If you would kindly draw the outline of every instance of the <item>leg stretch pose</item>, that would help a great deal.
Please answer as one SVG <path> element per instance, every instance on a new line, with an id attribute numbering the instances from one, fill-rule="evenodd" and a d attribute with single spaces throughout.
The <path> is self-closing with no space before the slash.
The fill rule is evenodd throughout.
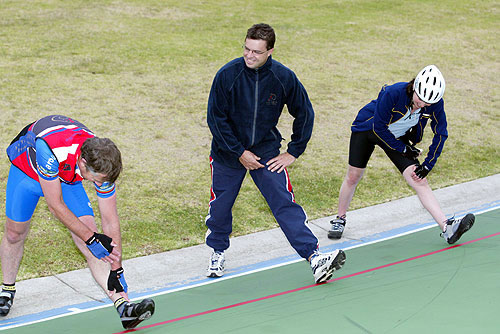
<path id="1" fill-rule="evenodd" d="M 439 70 L 433 65 L 428 65 L 412 81 L 383 86 L 377 99 L 372 101 L 361 109 L 352 125 L 352 130 L 349 149 L 349 162 L 348 169 L 340 190 L 337 217 L 331 221 L 331 227 L 328 233 L 328 237 L 334 239 L 341 238 L 347 221 L 346 216 L 349 205 L 354 195 L 357 185 L 362 178 L 369 159 L 376 145 L 382 148 L 402 174 L 405 180 L 415 191 L 421 203 L 434 219 L 442 231 L 441 235 L 448 243 L 452 244 L 459 240 L 462 235 L 472 227 L 475 219 L 474 215 L 470 213 L 461 219 L 447 219 L 429 185 L 426 176 L 433 168 L 442 150 L 448 135 L 446 118 L 442 98 L 445 88 L 444 78 Z M 434 137 L 427 156 L 421 165 L 417 159 L 422 152 L 414 146 L 422 140 L 425 125 L 430 118 Z"/>
<path id="2" fill-rule="evenodd" d="M 11 163 L 6 192 L 6 220 L 4 233 L 0 246 L 3 286 L 0 295 L 0 316 L 6 316 L 12 307 L 16 291 L 15 282 L 23 254 L 25 241 L 29 231 L 32 216 L 40 198 L 44 197 L 52 214 L 69 229 L 76 245 L 86 259 L 92 274 L 96 281 L 114 303 L 124 328 L 134 328 L 142 321 L 149 318 L 154 312 L 154 301 L 148 298 L 138 303 L 130 302 L 127 294 L 128 286 L 125 279 L 121 256 L 121 234 L 117 208 L 115 182 L 122 170 L 121 153 L 111 140 L 97 137 L 81 123 L 62 115 L 50 115 L 26 126 L 12 142 L 7 151 Z M 93 182 L 97 195 L 103 233 L 98 233 L 91 204 L 82 184 L 83 179 Z"/>
<path id="3" fill-rule="evenodd" d="M 316 283 L 324 282 L 332 277 L 334 270 L 341 268 L 345 261 L 345 253 L 341 250 L 337 250 L 331 253 L 324 254 L 318 253 L 318 241 L 308 226 L 307 216 L 302 207 L 295 202 L 293 191 L 286 168 L 283 173 L 272 172 L 266 168 L 250 170 L 250 175 L 267 202 L 274 216 L 291 245 L 299 255 L 310 262 Z M 206 222 L 208 229 L 206 240 L 207 245 L 213 249 L 207 273 L 208 277 L 221 277 L 224 272 L 225 257 L 224 252 L 230 245 L 229 237 L 232 230 L 232 217 L 231 210 L 237 196 L 246 173 L 246 169 L 234 169 L 226 167 L 214 161 L 211 161 L 212 177 L 212 198 L 210 202 L 210 207 Z"/>
<path id="4" fill-rule="evenodd" d="M 318 254 L 318 241 L 309 228 L 304 210 L 296 203 L 286 168 L 294 162 L 304 151 L 311 136 L 314 119 L 314 111 L 305 89 L 292 71 L 272 58 L 275 41 L 274 29 L 266 24 L 256 24 L 247 30 L 243 50 L 243 57 L 237 58 L 228 63 L 219 70 L 214 79 L 210 92 L 207 109 L 207 122 L 213 137 L 211 151 L 212 187 L 209 214 L 205 222 L 208 228 L 206 243 L 213 249 L 207 274 L 210 278 L 222 276 L 224 269 L 224 252 L 229 246 L 229 239 L 232 229 L 232 207 L 240 189 L 241 184 L 248 170 L 255 183 L 271 208 L 273 214 L 291 245 L 299 255 L 310 262 L 316 283 L 327 281 L 332 275 L 334 270 L 339 269 L 345 263 L 345 253 L 341 250 L 326 254 Z M 278 122 L 285 104 L 294 119 L 292 139 L 289 143 L 286 152 L 280 153 L 282 138 L 277 128 Z"/>

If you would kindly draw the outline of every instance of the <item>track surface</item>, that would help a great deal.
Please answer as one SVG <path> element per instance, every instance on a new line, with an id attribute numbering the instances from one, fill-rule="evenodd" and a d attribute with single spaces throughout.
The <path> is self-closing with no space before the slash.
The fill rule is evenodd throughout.
<path id="1" fill-rule="evenodd" d="M 304 261 L 225 280 L 214 280 L 214 283 L 153 297 L 157 306 L 155 315 L 132 332 L 143 333 L 288 333 L 321 332 L 354 333 L 421 333 L 425 331 L 444 333 L 464 333 L 474 331 L 485 333 L 498 333 L 500 301 L 500 209 L 477 215 L 474 227 L 455 245 L 448 247 L 433 228 L 368 245 L 346 250 L 347 260 L 345 267 L 327 284 L 313 285 L 309 265 Z M 113 307 L 106 307 L 95 310 L 10 329 L 8 333 L 124 333 Z"/>

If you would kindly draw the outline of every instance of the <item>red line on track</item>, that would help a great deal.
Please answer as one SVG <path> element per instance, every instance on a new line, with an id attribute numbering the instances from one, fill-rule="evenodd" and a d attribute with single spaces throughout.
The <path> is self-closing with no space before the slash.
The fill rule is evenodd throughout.
<path id="1" fill-rule="evenodd" d="M 310 285 L 266 296 L 218 308 L 173 319 L 149 325 L 116 333 L 113 334 L 121 334 L 133 332 L 148 328 L 155 327 L 204 315 L 233 308 L 244 305 L 249 304 L 268 299 L 292 293 L 328 283 L 345 279 L 357 276 L 396 265 L 443 252 L 448 250 L 496 236 L 500 235 L 500 232 L 452 246 L 438 250 L 406 259 L 369 269 L 333 279 L 323 283 Z"/>

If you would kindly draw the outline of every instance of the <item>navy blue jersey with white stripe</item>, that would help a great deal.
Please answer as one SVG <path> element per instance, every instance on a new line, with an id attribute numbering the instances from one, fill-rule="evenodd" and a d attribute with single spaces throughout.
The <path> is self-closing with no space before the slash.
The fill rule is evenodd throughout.
<path id="1" fill-rule="evenodd" d="M 401 82 L 391 85 L 384 85 L 379 93 L 377 99 L 373 100 L 363 107 L 358 113 L 351 127 L 352 132 L 372 131 L 390 148 L 403 153 L 405 147 L 405 143 L 394 135 L 389 128 L 393 124 L 406 116 L 411 104 L 411 97 L 407 96 L 406 89 L 408 82 Z M 424 129 L 429 119 L 434 136 L 427 155 L 423 164 L 430 169 L 432 169 L 441 153 L 445 142 L 448 136 L 446 116 L 444 109 L 444 102 L 442 98 L 439 102 L 423 108 L 414 116 L 419 117 L 418 122 L 406 132 L 408 139 L 414 144 L 421 142 L 424 133 Z"/>

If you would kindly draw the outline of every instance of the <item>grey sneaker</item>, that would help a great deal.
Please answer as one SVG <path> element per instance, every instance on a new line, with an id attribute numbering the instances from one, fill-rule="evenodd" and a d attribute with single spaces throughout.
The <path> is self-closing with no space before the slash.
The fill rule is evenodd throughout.
<path id="1" fill-rule="evenodd" d="M 341 250 L 336 250 L 333 252 L 324 254 L 317 252 L 313 254 L 310 260 L 310 264 L 313 272 L 314 279 L 317 284 L 322 283 L 328 280 L 333 276 L 333 272 L 340 269 L 344 265 L 346 258 L 345 253 Z"/>
<path id="2" fill-rule="evenodd" d="M 440 234 L 449 244 L 453 244 L 459 240 L 462 235 L 470 229 L 473 225 L 475 220 L 475 216 L 471 213 L 469 213 L 461 219 L 456 219 L 452 218 L 447 220 L 446 227 L 445 231 Z"/>
<path id="3" fill-rule="evenodd" d="M 331 225 L 331 227 L 329 231 L 328 232 L 328 238 L 333 239 L 340 239 L 343 233 L 345 226 L 346 222 L 346 218 L 337 216 L 336 218 L 330 221 Z"/>
<path id="4" fill-rule="evenodd" d="M 225 257 L 224 252 L 214 251 L 213 252 L 209 261 L 209 266 L 207 270 L 206 276 L 209 277 L 219 277 L 223 276 L 224 272 L 225 264 Z"/>

